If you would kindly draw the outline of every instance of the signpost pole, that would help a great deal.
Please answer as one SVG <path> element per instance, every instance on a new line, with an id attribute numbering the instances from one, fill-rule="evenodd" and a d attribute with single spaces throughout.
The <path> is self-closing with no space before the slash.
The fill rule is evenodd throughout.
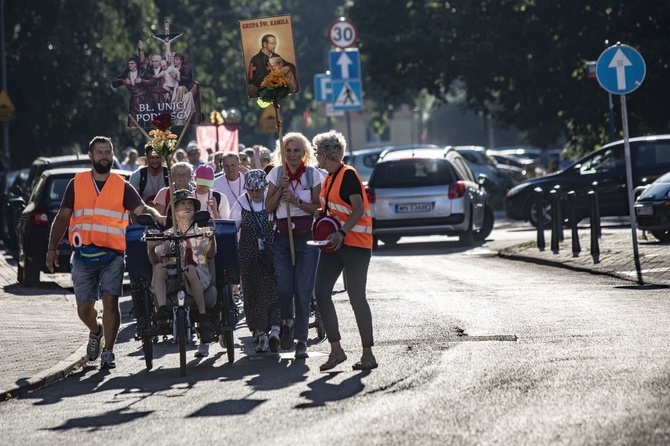
<path id="1" fill-rule="evenodd" d="M 620 96 L 621 103 L 622 125 L 624 136 L 624 150 L 626 170 L 626 178 L 628 198 L 629 212 L 631 223 L 630 223 L 632 235 L 633 249 L 634 259 L 638 282 L 639 285 L 644 285 L 641 269 L 638 246 L 636 218 L 634 203 L 633 181 L 630 151 L 629 135 L 627 117 L 626 94 Z"/>
<path id="2" fill-rule="evenodd" d="M 5 2 L 4 0 L 0 0 L 0 45 L 2 49 L 1 60 L 2 58 L 2 91 L 6 92 L 7 90 L 6 60 L 5 37 L 4 20 Z M 9 146 L 9 122 L 5 121 L 3 124 L 3 169 L 5 173 L 9 172 L 11 169 L 11 162 Z"/>

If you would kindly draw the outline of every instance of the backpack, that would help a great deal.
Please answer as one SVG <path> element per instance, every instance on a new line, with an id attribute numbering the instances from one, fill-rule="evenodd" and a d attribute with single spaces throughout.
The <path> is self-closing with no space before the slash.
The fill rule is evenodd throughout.
<path id="1" fill-rule="evenodd" d="M 147 183 L 148 174 L 148 170 L 146 166 L 141 168 L 140 168 L 139 191 L 140 197 L 142 195 Z M 164 186 L 168 186 L 169 182 L 168 177 L 168 170 L 166 166 L 163 166 Z"/>

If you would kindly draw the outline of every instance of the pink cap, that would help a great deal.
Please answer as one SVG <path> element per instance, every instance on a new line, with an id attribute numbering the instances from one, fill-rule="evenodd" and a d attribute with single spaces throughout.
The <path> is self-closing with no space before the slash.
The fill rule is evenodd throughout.
<path id="1" fill-rule="evenodd" d="M 194 175 L 197 185 L 201 185 L 211 187 L 213 187 L 214 181 L 214 171 L 211 166 L 204 164 L 199 166 L 196 170 Z"/>

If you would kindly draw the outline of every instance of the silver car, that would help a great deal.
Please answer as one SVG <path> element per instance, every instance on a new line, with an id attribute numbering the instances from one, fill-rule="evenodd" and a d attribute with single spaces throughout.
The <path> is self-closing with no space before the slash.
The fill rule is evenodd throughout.
<path id="1" fill-rule="evenodd" d="M 372 212 L 374 249 L 380 240 L 387 245 L 395 244 L 402 236 L 437 235 L 459 236 L 460 245 L 471 246 L 475 239 L 483 240 L 490 234 L 494 223 L 493 211 L 487 202 L 486 177 L 477 180 L 463 157 L 450 147 L 445 149 L 435 148 L 421 148 L 383 152 L 372 172 L 366 189 Z"/>

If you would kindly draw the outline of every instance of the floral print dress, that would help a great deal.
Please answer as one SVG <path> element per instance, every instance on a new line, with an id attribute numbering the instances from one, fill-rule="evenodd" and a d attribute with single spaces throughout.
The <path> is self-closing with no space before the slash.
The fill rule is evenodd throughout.
<path id="1" fill-rule="evenodd" d="M 273 236 L 273 222 L 268 221 L 267 212 L 263 211 L 257 212 L 242 208 L 241 212 L 240 237 L 239 241 L 241 277 L 244 291 L 244 309 L 247 325 L 252 332 L 260 331 L 265 333 L 270 331 L 272 325 L 280 326 L 279 297 L 274 275 L 274 269 L 271 262 L 272 257 L 271 253 Z M 259 239 L 262 240 L 263 250 L 259 249 Z M 262 224 L 262 236 L 259 228 Z"/>

